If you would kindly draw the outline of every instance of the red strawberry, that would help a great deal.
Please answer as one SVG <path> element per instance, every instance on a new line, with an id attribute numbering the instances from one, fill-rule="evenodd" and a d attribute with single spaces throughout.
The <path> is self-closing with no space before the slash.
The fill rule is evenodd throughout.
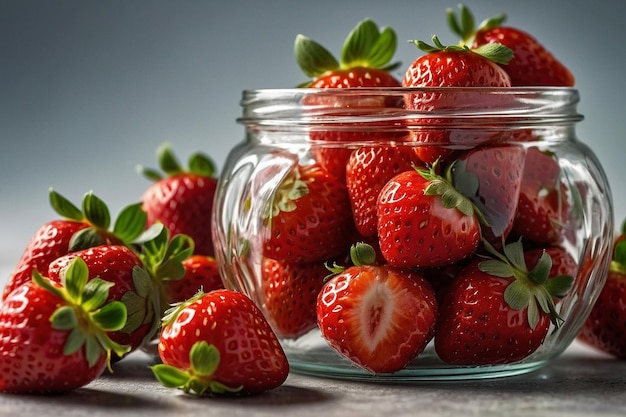
<path id="1" fill-rule="evenodd" d="M 602 289 L 593 307 L 578 336 L 579 340 L 599 350 L 621 359 L 626 359 L 626 242 L 624 238 L 626 230 L 626 221 L 622 226 L 622 231 L 615 241 L 613 257 Z"/>
<path id="2" fill-rule="evenodd" d="M 324 286 L 319 296 L 317 306 L 317 319 L 322 335 L 331 347 L 357 365 L 373 373 L 391 373 L 402 369 L 421 352 L 432 338 L 437 314 L 437 305 L 433 289 L 421 275 L 407 269 L 394 268 L 388 265 L 378 266 L 357 262 L 359 266 L 351 266 L 331 278 Z"/>
<path id="3" fill-rule="evenodd" d="M 500 247 L 507 237 L 512 228 L 516 213 L 526 152 L 524 147 L 512 145 L 495 146 L 494 145 L 475 148 L 460 155 L 452 167 L 452 176 L 455 187 L 462 193 L 470 198 L 483 215 L 487 225 L 482 227 L 482 236 L 495 246 Z"/>
<path id="4" fill-rule="evenodd" d="M 118 343 L 128 345 L 133 351 L 141 346 L 153 336 L 158 329 L 161 311 L 158 288 L 138 256 L 126 246 L 118 245 L 102 245 L 61 256 L 49 264 L 48 278 L 55 282 L 61 282 L 66 271 L 78 257 L 82 259 L 89 269 L 88 280 L 98 278 L 114 284 L 109 290 L 108 301 L 121 301 L 125 306 L 128 313 L 128 318 L 124 327 L 109 335 L 111 339 Z"/>
<path id="5" fill-rule="evenodd" d="M 497 63 L 507 63 L 511 56 L 511 50 L 499 44 L 495 44 L 471 50 L 467 47 L 445 46 L 433 35 L 434 46 L 418 41 L 414 41 L 417 47 L 427 53 L 415 59 L 406 71 L 403 81 L 403 87 L 510 87 L 511 83 L 508 75 Z M 449 156 L 455 146 L 465 148 L 488 141 L 494 135 L 485 132 L 450 128 L 452 122 L 448 120 L 432 118 L 419 119 L 418 123 L 428 125 L 430 129 L 417 129 L 412 132 L 412 140 L 423 145 L 416 147 L 417 156 L 426 163 L 432 163 L 439 159 Z M 430 92 L 418 92 L 406 95 L 405 106 L 408 110 L 415 110 L 420 112 L 441 111 L 458 108 L 463 96 L 458 92 L 450 94 L 442 91 L 438 93 Z"/>
<path id="6" fill-rule="evenodd" d="M 49 193 L 51 207 L 64 219 L 53 220 L 41 226 L 30 239 L 11 275 L 5 285 L 2 298 L 6 298 L 11 291 L 23 284 L 31 280 L 33 271 L 37 270 L 41 273 L 46 273 L 49 263 L 58 257 L 73 251 L 104 244 L 130 244 L 139 239 L 145 228 L 146 216 L 141 210 L 139 203 L 127 206 L 120 212 L 114 225 L 113 230 L 109 230 L 111 222 L 109 210 L 104 202 L 91 192 L 85 194 L 81 210 L 63 196 L 51 189 Z"/>
<path id="7" fill-rule="evenodd" d="M 147 220 L 148 226 L 160 221 L 170 231 L 171 235 L 184 234 L 189 236 L 195 241 L 195 253 L 213 256 L 214 252 L 212 237 L 212 219 L 213 201 L 217 186 L 217 180 L 214 176 L 215 170 L 214 164 L 209 157 L 201 153 L 197 153 L 191 156 L 188 169 L 183 168 L 177 160 L 168 144 L 163 144 L 157 151 L 158 160 L 161 169 L 166 175 L 165 177 L 157 171 L 138 167 L 145 176 L 154 181 L 152 185 L 146 189 L 141 198 L 143 208 L 147 214 Z"/>
<path id="8" fill-rule="evenodd" d="M 194 254 L 182 261 L 182 265 L 185 272 L 182 278 L 178 279 L 164 281 L 165 293 L 167 294 L 168 304 L 185 301 L 193 296 L 200 290 L 207 292 L 218 289 L 224 288 L 218 266 L 217 261 L 213 257 L 202 255 Z"/>
<path id="9" fill-rule="evenodd" d="M 264 300 L 263 306 L 269 321 L 277 335 L 284 338 L 296 338 L 315 328 L 317 324 L 316 311 L 316 304 L 318 295 L 324 283 L 324 278 L 330 273 L 323 263 L 290 264 L 265 257 L 262 261 L 262 270 L 261 275 Z"/>
<path id="10" fill-rule="evenodd" d="M 559 242 L 569 222 L 571 206 L 566 197 L 566 189 L 560 178 L 561 174 L 558 161 L 549 152 L 542 152 L 539 148 L 531 147 L 527 152 L 525 166 L 521 184 L 520 193 L 516 217 L 513 227 L 513 232 L 526 239 L 541 243 L 550 244 Z"/>
<path id="11" fill-rule="evenodd" d="M 377 232 L 376 209 L 377 198 L 383 186 L 394 176 L 404 171 L 411 170 L 416 155 L 410 147 L 398 146 L 377 146 L 375 147 L 362 147 L 353 151 L 347 163 L 346 172 L 346 184 L 354 218 L 355 225 L 359 233 L 365 237 L 375 236 Z"/>
<path id="12" fill-rule="evenodd" d="M 563 322 L 556 311 L 553 298 L 560 298 L 570 289 L 573 280 L 572 276 L 564 275 L 552 276 L 552 263 L 549 255 L 544 252 L 537 264 L 528 269 L 520 240 L 504 246 L 504 255 L 498 253 L 486 243 L 488 248 L 495 258 L 488 260 L 478 258 L 460 271 L 457 277 L 447 288 L 447 292 L 440 305 L 440 312 L 435 333 L 435 348 L 438 355 L 444 362 L 459 365 L 490 365 L 516 362 L 533 353 L 542 343 L 549 329 L 551 321 L 557 327 Z"/>
<path id="13" fill-rule="evenodd" d="M 303 263 L 324 261 L 343 253 L 349 245 L 353 227 L 352 215 L 345 185 L 317 165 L 295 167 L 283 181 L 275 192 L 269 207 L 266 208 L 265 219 L 268 229 L 264 244 L 263 256 L 291 263 Z"/>
<path id="14" fill-rule="evenodd" d="M 27 393 L 52 393 L 69 391 L 87 384 L 99 376 L 107 365 L 111 352 L 121 356 L 129 350 L 111 341 L 106 333 L 118 330 L 125 324 L 126 310 L 120 302 L 104 304 L 112 284 L 98 279 L 87 282 L 87 266 L 77 260 L 67 270 L 63 278 L 63 286 L 48 280 L 35 271 L 32 280 L 17 288 L 9 294 L 0 308 L 0 392 Z"/>
<path id="15" fill-rule="evenodd" d="M 513 49 L 513 57 L 504 68 L 510 76 L 512 86 L 574 86 L 574 77 L 567 67 L 563 64 L 534 37 L 528 33 L 518 28 L 502 26 L 506 18 L 505 15 L 487 19 L 480 24 L 478 28 L 474 28 L 474 19 L 467 7 L 460 5 L 460 19 L 456 17 L 453 10 L 448 9 L 448 17 L 452 30 L 462 38 L 462 42 L 475 48 L 492 43 L 498 43 Z"/>
<path id="16" fill-rule="evenodd" d="M 193 394 L 257 393 L 279 387 L 288 376 L 289 367 L 286 357 L 274 333 L 256 305 L 244 294 L 230 290 L 222 289 L 208 293 L 200 292 L 191 299 L 173 307 L 164 320 L 158 350 L 163 363 L 152 367 L 156 377 L 165 387 L 178 388 Z"/>
<path id="17" fill-rule="evenodd" d="M 378 235 L 380 243 L 380 249 L 384 257 L 390 264 L 400 267 L 436 267 L 454 263 L 469 256 L 475 252 L 480 242 L 479 213 L 471 202 L 454 188 L 449 180 L 436 174 L 436 164 L 428 169 L 417 169 L 401 173 L 390 180 L 380 192 L 377 204 Z"/>
<path id="18" fill-rule="evenodd" d="M 400 87 L 400 82 L 389 72 L 399 66 L 399 63 L 389 64 L 396 50 L 397 40 L 395 32 L 390 28 L 379 29 L 373 21 L 366 19 L 358 24 L 350 33 L 346 39 L 341 54 L 340 63 L 328 50 L 318 43 L 301 34 L 296 37 L 294 49 L 296 60 L 304 73 L 313 79 L 300 86 L 322 89 L 373 87 Z M 398 101 L 389 101 L 372 95 L 364 96 L 353 95 L 349 97 L 323 96 L 305 97 L 306 105 L 323 105 L 334 111 L 338 108 L 349 108 L 352 113 L 364 109 L 371 111 L 388 107 L 396 107 L 402 104 Z M 328 146 L 313 147 L 313 153 L 321 166 L 341 180 L 345 179 L 345 164 L 352 150 L 342 145 L 336 148 Z M 335 131 L 328 129 L 322 132 L 311 132 L 310 137 L 313 142 L 355 142 L 370 141 L 384 138 L 384 133 L 379 132 Z"/>

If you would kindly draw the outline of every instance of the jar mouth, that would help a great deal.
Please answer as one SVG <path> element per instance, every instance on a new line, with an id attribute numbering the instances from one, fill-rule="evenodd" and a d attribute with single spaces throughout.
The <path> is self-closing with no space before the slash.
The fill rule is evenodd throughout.
<path id="1" fill-rule="evenodd" d="M 243 90 L 241 102 L 243 113 L 237 122 L 249 127 L 282 126 L 293 130 L 299 128 L 307 130 L 327 129 L 329 126 L 352 129 L 359 125 L 380 125 L 388 129 L 409 129 L 413 126 L 432 125 L 432 120 L 436 118 L 438 127 L 501 126 L 525 128 L 544 125 L 570 125 L 584 118 L 576 110 L 580 99 L 578 89 L 566 87 L 438 87 L 416 88 L 399 87 L 395 88 L 380 87 L 376 88 L 352 88 L 320 89 L 304 88 Z"/>

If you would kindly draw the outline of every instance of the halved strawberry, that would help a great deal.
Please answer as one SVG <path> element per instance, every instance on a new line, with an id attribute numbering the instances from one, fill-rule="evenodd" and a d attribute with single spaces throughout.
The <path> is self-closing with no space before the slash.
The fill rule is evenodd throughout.
<path id="1" fill-rule="evenodd" d="M 356 261 L 359 265 L 349 267 L 332 277 L 324 286 L 319 296 L 317 306 L 317 319 L 322 335 L 331 347 L 357 365 L 373 373 L 391 373 L 402 369 L 422 351 L 433 336 L 437 310 L 437 303 L 432 287 L 419 273 L 406 269 L 401 269 L 388 266 L 363 265 L 360 261 Z M 372 249 L 368 259 L 376 258 Z"/>

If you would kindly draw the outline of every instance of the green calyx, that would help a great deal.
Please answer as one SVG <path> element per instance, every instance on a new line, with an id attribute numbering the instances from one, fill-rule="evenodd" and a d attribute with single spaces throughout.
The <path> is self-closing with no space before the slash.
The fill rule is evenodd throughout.
<path id="1" fill-rule="evenodd" d="M 391 71 L 399 67 L 400 62 L 390 63 L 397 48 L 397 36 L 394 30 L 389 27 L 380 28 L 370 19 L 365 19 L 359 23 L 348 35 L 343 45 L 339 62 L 325 47 L 315 41 L 301 34 L 297 35 L 294 44 L 294 51 L 297 62 L 304 74 L 311 78 L 316 78 L 330 71 L 362 67 Z"/>
<path id="2" fill-rule="evenodd" d="M 151 367 L 152 371 L 159 382 L 165 387 L 181 389 L 186 393 L 201 396 L 207 394 L 215 395 L 232 394 L 240 392 L 244 386 L 234 387 L 230 387 L 213 379 L 220 363 L 220 352 L 214 345 L 210 345 L 205 341 L 202 340 L 194 343 L 189 353 L 190 369 L 185 370 L 179 369 L 173 366 L 164 364 L 158 364 Z"/>
<path id="3" fill-rule="evenodd" d="M 161 172 L 157 170 L 141 166 L 137 166 L 137 171 L 151 181 L 159 181 L 165 178 L 183 174 L 190 173 L 210 178 L 214 177 L 216 173 L 215 165 L 212 159 L 206 154 L 199 152 L 193 153 L 190 157 L 186 168 L 179 161 L 173 151 L 169 143 L 162 143 L 157 150 L 157 158 Z"/>
<path id="4" fill-rule="evenodd" d="M 461 38 L 460 45 L 472 45 L 478 32 L 492 28 L 501 26 L 506 19 L 506 15 L 504 14 L 486 19 L 483 21 L 476 27 L 474 18 L 469 8 L 462 4 L 458 4 L 459 12 L 458 16 L 452 8 L 448 8 L 446 12 L 448 24 L 452 31 Z"/>
<path id="5" fill-rule="evenodd" d="M 85 194 L 79 208 L 62 195 L 50 187 L 49 194 L 49 201 L 56 213 L 68 220 L 86 223 L 90 226 L 83 229 L 74 234 L 70 242 L 69 251 L 75 251 L 105 244 L 113 244 L 120 243 L 128 246 L 141 242 L 154 232 L 150 229 L 146 230 L 147 216 L 141 207 L 141 203 L 130 204 L 122 209 L 114 222 L 112 230 L 110 230 L 112 221 L 109 209 L 104 201 L 97 196 L 91 191 Z"/>
<path id="6" fill-rule="evenodd" d="M 420 40 L 410 41 L 413 43 L 421 50 L 427 53 L 430 53 L 440 51 L 452 51 L 466 53 L 474 53 L 498 64 L 507 64 L 513 57 L 513 53 L 512 49 L 499 43 L 490 43 L 482 45 L 477 48 L 472 49 L 465 44 L 457 45 L 443 45 L 437 36 L 433 35 L 432 39 L 433 45 L 432 45 Z"/>
<path id="7" fill-rule="evenodd" d="M 89 273 L 87 265 L 81 258 L 76 257 L 62 274 L 62 287 L 56 286 L 36 271 L 32 274 L 35 283 L 50 292 L 61 298 L 66 304 L 58 308 L 50 318 L 53 329 L 68 331 L 69 335 L 64 347 L 64 354 L 71 355 L 81 349 L 85 349 L 85 356 L 90 367 L 95 365 L 104 354 L 107 359 L 107 365 L 110 371 L 110 361 L 112 352 L 121 357 L 130 351 L 130 347 L 118 344 L 109 338 L 108 333 L 120 330 L 125 326 L 127 318 L 127 311 L 125 305 L 119 301 L 107 302 L 109 291 L 113 284 L 98 278 L 89 279 Z"/>
<path id="8" fill-rule="evenodd" d="M 302 180 L 300 170 L 295 167 L 282 182 L 275 192 L 263 214 L 263 219 L 270 220 L 275 217 L 281 212 L 291 212 L 297 209 L 297 200 L 309 194 L 309 188 L 306 181 Z"/>
<path id="9" fill-rule="evenodd" d="M 626 220 L 622 223 L 620 236 L 617 238 L 620 240 L 616 242 L 613 252 L 613 257 L 610 266 L 610 270 L 622 274 L 626 275 L 626 239 L 624 238 L 626 235 Z"/>
<path id="10" fill-rule="evenodd" d="M 558 328 L 562 325 L 563 320 L 556 310 L 554 299 L 559 299 L 565 296 L 572 286 L 574 279 L 571 275 L 561 275 L 549 277 L 552 266 L 552 260 L 549 254 L 544 251 L 536 265 L 529 270 L 525 262 L 523 246 L 521 240 L 504 245 L 503 254 L 498 252 L 489 242 L 484 241 L 485 248 L 494 258 L 480 262 L 479 269 L 483 272 L 493 276 L 512 279 L 511 283 L 506 287 L 504 294 L 504 300 L 513 310 L 521 310 L 528 307 L 528 324 L 533 330 L 539 321 L 541 313 L 547 314 L 554 326 Z"/>
<path id="11" fill-rule="evenodd" d="M 362 242 L 357 242 L 350 247 L 349 254 L 349 258 L 346 260 L 353 266 L 375 265 L 377 256 L 374 248 L 369 244 Z M 336 275 L 341 273 L 346 270 L 349 266 L 340 265 L 336 262 L 331 263 L 333 264 L 326 263 L 325 266 L 331 273 L 324 278 L 325 282 Z"/>
<path id="12" fill-rule="evenodd" d="M 454 169 L 454 164 L 450 164 L 444 177 L 437 173 L 438 160 L 424 169 L 414 165 L 414 169 L 429 183 L 424 192 L 425 195 L 434 196 L 440 196 L 443 206 L 450 209 L 456 209 L 466 216 L 471 216 L 475 215 L 480 222 L 486 226 L 487 222 L 482 213 L 467 196 L 475 193 L 478 188 L 478 181 L 477 177 L 468 176 L 453 178 Z"/>

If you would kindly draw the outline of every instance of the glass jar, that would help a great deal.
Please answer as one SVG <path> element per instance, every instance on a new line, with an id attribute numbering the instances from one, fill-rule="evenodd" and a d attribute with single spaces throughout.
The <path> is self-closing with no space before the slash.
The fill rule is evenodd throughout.
<path id="1" fill-rule="evenodd" d="M 583 324 L 605 280 L 613 238 L 612 198 L 604 171 L 591 150 L 576 137 L 575 126 L 583 117 L 577 113 L 578 90 L 565 88 L 400 88 L 392 89 L 295 89 L 243 91 L 243 115 L 238 121 L 245 126 L 245 140 L 231 150 L 219 181 L 214 214 L 214 239 L 225 286 L 247 293 L 266 315 L 278 335 L 294 372 L 337 378 L 394 381 L 464 379 L 515 375 L 537 369 L 567 349 Z M 385 264 L 420 275 L 431 285 L 439 312 L 435 328 L 442 328 L 406 366 L 391 372 L 374 372 L 333 349 L 321 333 L 310 293 L 317 293 L 330 274 L 325 267 L 346 262 L 351 244 L 364 241 L 374 248 L 378 265 Z M 460 270 L 474 259 L 505 252 L 505 244 L 520 242 L 524 250 L 557 251 L 567 259 L 553 275 L 572 275 L 571 287 L 554 297 L 555 315 L 539 344 L 521 355 L 502 358 L 479 346 L 478 361 L 461 359 L 467 352 L 438 355 L 437 339 L 453 339 L 460 326 L 441 323 L 450 319 L 447 295 Z M 414 226 L 397 225 L 394 237 L 382 232 L 381 201 L 384 187 L 395 174 L 420 168 L 432 169 L 438 177 L 451 181 L 482 215 L 478 243 L 459 256 L 455 247 L 445 256 L 426 261 L 424 251 L 410 250 Z M 425 251 L 439 251 L 447 230 L 441 229 Z M 271 274 L 287 274 L 292 281 L 277 289 Z M 309 316 L 302 326 L 282 326 L 296 314 Z M 370 198 L 364 202 L 353 196 L 362 188 L 369 188 Z M 509 336 L 509 344 L 525 344 L 527 336 Z M 383 148 L 387 159 L 367 160 Z M 270 287 L 283 292 L 277 309 L 277 296 L 268 292 Z M 299 203 L 309 206 L 305 216 L 297 214 Z M 458 173 L 469 173 L 469 182 L 459 178 Z M 487 334 L 498 326 L 487 324 Z"/>

